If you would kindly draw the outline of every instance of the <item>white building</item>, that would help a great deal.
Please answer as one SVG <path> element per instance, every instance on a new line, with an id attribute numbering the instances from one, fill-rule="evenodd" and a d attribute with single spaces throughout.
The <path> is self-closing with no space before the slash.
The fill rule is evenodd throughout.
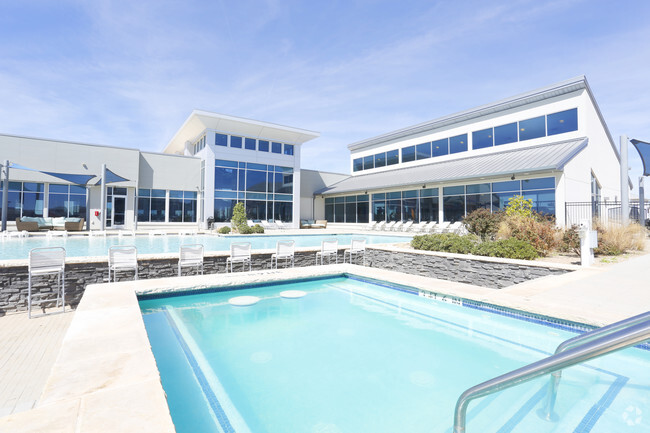
<path id="1" fill-rule="evenodd" d="M 318 215 L 336 223 L 366 223 L 373 220 L 456 221 L 477 208 L 503 209 L 511 196 L 520 195 L 532 199 L 535 210 L 554 215 L 561 226 L 565 221 L 565 204 L 569 202 L 592 202 L 601 198 L 616 199 L 620 194 L 620 159 L 619 154 L 585 77 L 577 77 L 551 86 L 350 144 L 350 162 L 351 176 L 331 186 L 316 192 Z"/>

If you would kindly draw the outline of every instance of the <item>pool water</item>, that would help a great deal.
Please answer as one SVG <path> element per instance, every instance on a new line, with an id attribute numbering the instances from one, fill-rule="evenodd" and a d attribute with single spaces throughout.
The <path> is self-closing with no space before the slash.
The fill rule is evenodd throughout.
<path id="1" fill-rule="evenodd" d="M 403 289 L 397 290 L 354 278 L 340 277 L 243 289 L 140 300 L 144 321 L 165 389 L 172 417 L 178 432 L 331 433 L 451 432 L 455 401 L 466 388 L 550 355 L 559 343 L 577 334 L 567 326 L 493 313 L 473 303 L 472 308 L 423 297 Z M 544 401 L 547 378 L 542 378 L 474 401 L 469 405 L 467 432 L 650 432 L 650 351 L 632 348 L 563 371 L 556 407 L 559 422 L 542 421 L 535 413 Z M 244 308 L 228 305 L 229 298 L 245 295 L 261 297 L 259 303 Z M 285 290 L 304 290 L 306 297 L 286 300 L 278 295 Z"/>
<path id="2" fill-rule="evenodd" d="M 116 236 L 100 237 L 73 236 L 65 238 L 61 237 L 46 238 L 42 237 L 14 238 L 0 240 L 0 260 L 19 259 L 28 259 L 30 249 L 41 247 L 65 247 L 67 257 L 108 256 L 108 247 L 116 245 L 136 245 L 139 254 L 178 253 L 181 244 L 203 244 L 206 252 L 213 251 L 229 251 L 231 242 L 251 242 L 253 249 L 275 249 L 278 240 L 292 239 L 296 241 L 296 247 L 311 247 L 320 246 L 323 239 L 337 238 L 341 246 L 350 245 L 352 238 L 365 238 L 369 244 L 410 242 L 412 236 L 332 234 L 328 235 L 273 235 L 227 236 L 203 235 L 185 236 L 173 235 L 155 236 L 141 235 L 120 237 Z"/>

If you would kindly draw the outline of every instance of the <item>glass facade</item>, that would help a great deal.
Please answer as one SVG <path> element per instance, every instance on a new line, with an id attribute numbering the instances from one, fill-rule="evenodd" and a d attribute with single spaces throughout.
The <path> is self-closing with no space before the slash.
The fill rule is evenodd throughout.
<path id="1" fill-rule="evenodd" d="M 137 218 L 138 222 L 197 222 L 197 192 L 193 191 L 166 190 L 158 189 L 138 189 L 138 194 L 137 199 L 138 205 Z"/>
<path id="2" fill-rule="evenodd" d="M 353 195 L 343 197 L 325 198 L 325 217 L 329 222 L 362 223 L 369 223 L 369 195 Z"/>
<path id="3" fill-rule="evenodd" d="M 259 140 L 252 138 L 231 135 L 215 132 L 215 146 L 227 147 L 257 151 L 269 152 L 291 156 L 294 156 L 294 145 L 280 142 L 271 142 L 267 140 Z M 195 154 L 202 150 L 206 144 L 206 136 L 204 135 L 193 143 L 194 154 Z"/>
<path id="4" fill-rule="evenodd" d="M 86 218 L 86 188 L 75 185 L 70 185 L 50 184 L 48 190 L 48 217 L 71 217 Z"/>
<path id="5" fill-rule="evenodd" d="M 169 222 L 197 222 L 197 193 L 193 191 L 189 191 L 169 190 Z"/>
<path id="6" fill-rule="evenodd" d="M 44 217 L 44 183 L 22 182 L 11 182 L 10 180 L 8 191 L 7 221 L 11 221 L 21 217 Z M 2 204 L 2 192 L 0 189 L 0 207 Z"/>
<path id="7" fill-rule="evenodd" d="M 232 216 L 232 210 L 237 202 L 243 202 L 245 206 L 248 220 L 279 220 L 292 223 L 293 217 L 293 169 L 290 167 L 222 160 L 215 160 L 215 185 L 214 216 L 215 222 L 229 222 Z"/>
<path id="8" fill-rule="evenodd" d="M 431 189 L 412 190 L 384 193 L 380 193 L 372 194 L 372 199 L 373 221 L 437 221 L 438 217 L 438 188 L 429 188 Z"/>
<path id="9" fill-rule="evenodd" d="M 480 149 L 547 136 L 555 135 L 578 130 L 578 122 L 577 107 L 560 112 L 533 118 L 472 132 L 472 149 Z M 460 135 L 380 153 L 374 155 L 374 165 L 365 163 L 365 158 L 357 158 L 353 160 L 353 168 L 354 172 L 400 163 L 399 155 L 401 151 L 401 162 L 408 162 L 468 151 L 468 134 Z"/>
<path id="10" fill-rule="evenodd" d="M 156 189 L 138 189 L 138 222 L 165 222 L 166 218 L 166 214 L 165 210 L 166 206 L 166 190 Z"/>

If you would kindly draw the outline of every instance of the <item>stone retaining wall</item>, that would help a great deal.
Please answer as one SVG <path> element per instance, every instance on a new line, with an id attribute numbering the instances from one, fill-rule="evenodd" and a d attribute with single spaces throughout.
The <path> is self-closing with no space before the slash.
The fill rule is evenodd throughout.
<path id="1" fill-rule="evenodd" d="M 368 248 L 365 260 L 367 266 L 381 268 L 430 277 L 472 284 L 496 289 L 543 276 L 565 273 L 569 270 L 521 264 L 501 263 L 463 258 L 434 256 L 424 253 L 400 251 L 393 251 L 388 249 Z M 27 310 L 28 270 L 26 265 L 0 267 L 0 315 L 10 311 L 21 311 Z M 66 304 L 76 306 L 80 300 L 86 285 L 108 281 L 107 261 L 96 261 L 87 263 L 67 263 L 65 269 L 66 291 Z M 176 276 L 178 259 L 170 258 L 139 259 L 139 278 L 144 279 Z M 47 307 L 53 306 L 56 298 L 56 277 L 34 277 L 32 289 L 36 296 L 54 301 L 42 304 Z M 215 285 L 219 284 L 218 274 L 226 272 L 226 255 L 204 257 L 204 274 L 215 274 Z M 315 264 L 315 251 L 310 251 L 296 252 L 295 267 L 311 266 Z M 253 254 L 252 270 L 269 269 L 271 253 Z M 133 279 L 133 272 L 124 272 L 118 273 L 118 281 Z M 183 275 L 196 274 L 195 270 L 185 269 Z M 338 256 L 339 264 L 343 258 L 343 248 Z M 237 265 L 234 270 L 239 273 L 243 266 Z M 361 264 L 361 257 L 354 262 Z M 36 306 L 34 310 L 38 312 L 40 307 Z M 285 264 L 280 260 L 280 268 Z"/>

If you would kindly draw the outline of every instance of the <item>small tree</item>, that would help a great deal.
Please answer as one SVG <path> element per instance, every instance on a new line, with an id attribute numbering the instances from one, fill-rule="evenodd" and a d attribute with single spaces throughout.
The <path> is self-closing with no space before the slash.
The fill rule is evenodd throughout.
<path id="1" fill-rule="evenodd" d="M 500 212 L 493 213 L 489 210 L 484 208 L 480 208 L 475 210 L 466 216 L 463 221 L 469 232 L 478 236 L 484 241 L 494 238 L 499 229 L 499 225 L 502 219 L 502 216 Z"/>
<path id="2" fill-rule="evenodd" d="M 506 208 L 506 215 L 510 217 L 512 216 L 531 217 L 533 216 L 532 205 L 534 200 L 530 199 L 526 199 L 520 195 L 515 195 L 509 199 L 508 204 Z"/>
<path id="3" fill-rule="evenodd" d="M 233 214 L 231 220 L 231 226 L 235 229 L 240 233 L 245 233 L 248 227 L 245 208 L 243 202 L 238 202 L 233 209 Z"/>

